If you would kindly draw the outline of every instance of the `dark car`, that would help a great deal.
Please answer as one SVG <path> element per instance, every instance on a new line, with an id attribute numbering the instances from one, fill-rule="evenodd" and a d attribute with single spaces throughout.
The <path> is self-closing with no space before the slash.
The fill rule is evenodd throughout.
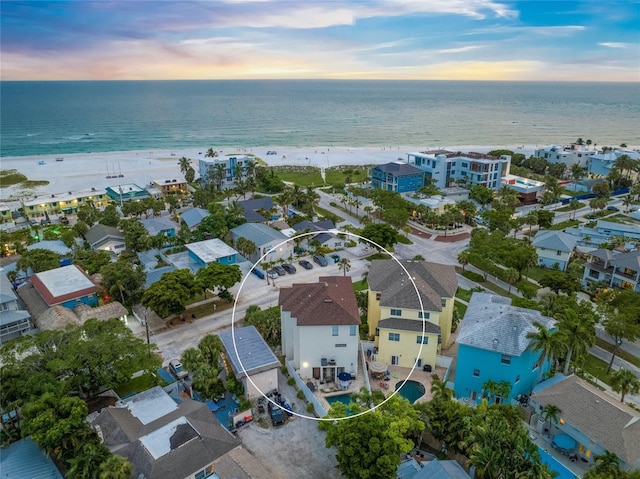
<path id="1" fill-rule="evenodd" d="M 281 425 L 285 423 L 285 417 L 281 408 L 273 405 L 269 402 L 268 407 L 269 413 L 273 426 Z"/>
<path id="2" fill-rule="evenodd" d="M 309 261 L 305 260 L 300 260 L 299 263 L 302 267 L 308 270 L 312 269 L 313 267 L 313 266 Z"/>
<path id="3" fill-rule="evenodd" d="M 313 257 L 313 261 L 323 267 L 325 267 L 329 264 L 328 263 L 325 257 L 321 255 L 314 255 Z"/>
<path id="4" fill-rule="evenodd" d="M 332 260 L 333 258 L 334 263 L 338 263 L 340 260 L 341 259 L 339 255 L 335 254 L 333 255 L 331 255 Z"/>
<path id="5" fill-rule="evenodd" d="M 620 211 L 618 207 L 614 206 L 607 206 L 606 210 L 609 211 L 616 212 Z"/>
<path id="6" fill-rule="evenodd" d="M 286 275 L 286 271 L 282 266 L 278 265 L 277 265 L 273 267 L 273 271 L 274 270 L 281 276 L 282 276 Z"/>
<path id="7" fill-rule="evenodd" d="M 284 268 L 287 273 L 292 274 L 296 273 L 296 267 L 291 264 L 284 264 L 283 263 L 282 268 Z"/>

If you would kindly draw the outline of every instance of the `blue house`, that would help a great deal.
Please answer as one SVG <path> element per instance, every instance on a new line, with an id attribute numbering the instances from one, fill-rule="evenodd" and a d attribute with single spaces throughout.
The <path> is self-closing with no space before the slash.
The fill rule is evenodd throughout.
<path id="1" fill-rule="evenodd" d="M 555 328 L 555 320 L 542 315 L 539 311 L 511 306 L 511 299 L 491 294 L 475 292 L 472 296 L 458 335 L 459 350 L 456 370 L 454 390 L 457 398 L 468 398 L 474 402 L 488 396 L 484 386 L 489 380 L 499 383 L 505 381 L 510 384 L 510 393 L 508 397 L 487 398 L 492 402 L 505 403 L 521 394 L 529 395 L 542 379 L 545 372 L 549 371 L 551 365 L 549 361 L 541 362 L 540 352 L 534 352 L 528 348 L 530 341 L 527 337 L 528 333 L 538 331 L 534 323 L 539 323 L 548 329 Z"/>
<path id="2" fill-rule="evenodd" d="M 180 215 L 180 220 L 188 227 L 190 231 L 196 230 L 202 220 L 210 215 L 210 213 L 208 210 L 200 208 L 192 208 L 185 211 Z"/>
<path id="3" fill-rule="evenodd" d="M 33 286 L 43 299 L 48 307 L 57 305 L 61 305 L 72 310 L 78 305 L 82 303 L 87 305 L 93 307 L 98 305 L 98 300 L 97 293 L 99 289 L 83 271 L 75 265 L 70 265 L 38 273 L 29 278 Z"/>
<path id="4" fill-rule="evenodd" d="M 165 216 L 161 216 L 159 217 L 154 217 L 140 220 L 142 224 L 150 236 L 155 236 L 161 234 L 169 238 L 175 236 L 176 232 L 176 224 L 169 218 Z"/>
<path id="5" fill-rule="evenodd" d="M 190 260 L 202 267 L 206 267 L 209 263 L 217 262 L 222 264 L 231 265 L 236 264 L 239 260 L 240 256 L 238 252 L 216 237 L 215 239 L 207 240 L 186 245 Z"/>
<path id="6" fill-rule="evenodd" d="M 396 192 L 400 193 L 417 191 L 424 186 L 424 178 L 425 172 L 415 166 L 399 161 L 376 166 L 372 171 L 372 187 Z"/>

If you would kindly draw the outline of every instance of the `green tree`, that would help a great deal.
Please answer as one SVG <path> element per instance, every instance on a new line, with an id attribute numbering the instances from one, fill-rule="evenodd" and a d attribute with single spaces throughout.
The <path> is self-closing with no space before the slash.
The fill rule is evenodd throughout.
<path id="1" fill-rule="evenodd" d="M 613 390 L 621 394 L 620 400 L 623 404 L 626 394 L 637 394 L 640 390 L 640 381 L 634 372 L 628 369 L 621 368 L 612 374 L 611 379 L 611 385 Z"/>
<path id="2" fill-rule="evenodd" d="M 191 300 L 199 289 L 198 283 L 192 272 L 188 269 L 179 269 L 170 272 L 164 273 L 159 280 L 151 285 L 144 293 L 142 297 L 142 304 L 156 312 L 161 317 L 165 318 L 172 314 L 179 314 L 183 312 L 188 301 Z"/>
<path id="3" fill-rule="evenodd" d="M 555 364 L 558 358 L 564 354 L 564 345 L 562 339 L 561 334 L 557 334 L 557 330 L 551 331 L 542 324 L 536 321 L 532 324 L 536 327 L 536 331 L 527 333 L 526 337 L 529 341 L 527 348 L 535 353 L 540 353 L 539 360 L 541 371 L 545 361 L 549 361 Z"/>
<path id="4" fill-rule="evenodd" d="M 564 362 L 564 367 L 563 374 L 567 376 L 572 356 L 575 352 L 582 354 L 595 343 L 595 323 L 581 316 L 574 310 L 565 309 L 565 310 L 557 314 L 559 330 L 564 338 L 567 351 Z"/>
<path id="5" fill-rule="evenodd" d="M 401 456 L 411 450 L 414 444 L 407 436 L 411 434 L 418 434 L 425 425 L 418 420 L 416 410 L 404 399 L 394 396 L 375 410 L 346 420 L 331 422 L 322 422 L 319 427 L 327 432 L 325 442 L 327 447 L 337 447 L 338 451 L 336 457 L 339 469 L 346 478 L 361 479 L 384 479 L 395 477 Z M 335 403 L 329 411 L 329 417 L 346 417 L 346 406 L 341 403 Z M 349 409 L 357 414 L 361 411 L 360 403 L 349 404 Z"/>
<path id="6" fill-rule="evenodd" d="M 339 264 L 339 269 L 343 271 L 343 276 L 346 276 L 347 272 L 351 269 L 350 261 L 346 258 L 341 258 Z"/>
<path id="7" fill-rule="evenodd" d="M 101 213 L 98 222 L 104 225 L 113 227 L 117 227 L 121 219 L 117 209 L 115 205 L 109 203 L 104 209 Z"/>
<path id="8" fill-rule="evenodd" d="M 375 243 L 374 247 L 380 251 L 382 251 L 380 247 L 387 249 L 392 249 L 397 242 L 397 237 L 398 233 L 396 229 L 385 223 L 381 223 L 377 224 L 372 224 L 365 226 L 361 231 L 359 235 Z M 368 245 L 370 243 L 361 239 L 360 242 Z"/>
<path id="9" fill-rule="evenodd" d="M 28 273 L 29 268 L 35 273 L 46 271 L 60 267 L 60 262 L 62 256 L 50 250 L 35 248 L 35 249 L 24 251 L 17 263 L 17 269 Z"/>
<path id="10" fill-rule="evenodd" d="M 493 200 L 494 194 L 493 190 L 481 185 L 474 185 L 470 191 L 469 198 L 475 200 L 480 204 L 483 209 Z"/>
<path id="11" fill-rule="evenodd" d="M 619 349 L 625 340 L 632 342 L 637 340 L 640 336 L 640 325 L 638 321 L 640 317 L 640 305 L 638 293 L 631 290 L 617 291 L 619 290 L 608 290 L 607 292 L 600 295 L 597 302 L 597 309 L 603 318 L 602 322 L 605 330 L 613 340 L 614 348 L 612 352 L 612 356 L 607 369 L 607 375 L 610 372 L 615 358 Z"/>
<path id="12" fill-rule="evenodd" d="M 79 206 L 77 213 L 77 217 L 78 221 L 81 221 L 90 227 L 97 223 L 101 215 L 99 211 L 92 201 L 86 204 Z"/>
<path id="13" fill-rule="evenodd" d="M 121 259 L 115 262 L 107 264 L 100 269 L 104 287 L 109 294 L 119 299 L 123 305 L 132 305 L 139 301 L 142 295 L 143 289 L 146 279 L 146 274 L 141 266 L 130 262 L 124 259 Z"/>
<path id="14" fill-rule="evenodd" d="M 235 248 L 246 258 L 251 258 L 253 254 L 257 251 L 257 247 L 254 242 L 243 237 L 239 237 L 236 242 Z M 295 236 L 294 239 L 295 242 Z"/>
<path id="15" fill-rule="evenodd" d="M 74 263 L 91 275 L 100 271 L 100 270 L 111 262 L 111 258 L 108 252 L 103 250 L 77 249 L 75 253 Z"/>
<path id="16" fill-rule="evenodd" d="M 469 264 L 471 255 L 470 250 L 467 249 L 460 252 L 457 257 L 458 263 L 462 265 L 462 270 L 464 271 L 467 264 Z"/>
<path id="17" fill-rule="evenodd" d="M 196 274 L 196 280 L 204 292 L 218 288 L 224 291 L 233 286 L 242 279 L 242 274 L 238 266 L 239 265 L 227 265 L 220 263 L 214 262 L 209 264 L 204 268 L 199 269 Z"/>
<path id="18" fill-rule="evenodd" d="M 572 199 L 569 203 L 568 205 L 570 210 L 573 212 L 573 216 L 572 219 L 575 220 L 576 211 L 581 207 L 581 203 L 578 200 Z"/>
<path id="19" fill-rule="evenodd" d="M 537 211 L 537 225 L 541 228 L 548 228 L 552 226 L 555 216 L 555 212 L 541 209 Z"/>
<path id="20" fill-rule="evenodd" d="M 551 424 L 559 422 L 561 412 L 562 412 L 560 408 L 553 404 L 547 404 L 542 408 L 541 413 L 543 420 L 549 423 L 548 429 L 551 430 Z"/>
<path id="21" fill-rule="evenodd" d="M 76 450 L 73 457 L 68 460 L 69 466 L 66 477 L 70 479 L 82 479 L 95 477 L 103 464 L 106 462 L 107 458 L 110 454 L 107 448 L 96 441 L 91 441 L 83 444 Z"/>
<path id="22" fill-rule="evenodd" d="M 262 310 L 256 305 L 250 305 L 245 312 L 245 324 L 255 326 L 259 333 L 270 346 L 276 346 L 281 344 L 280 308 L 276 306 Z"/>
<path id="23" fill-rule="evenodd" d="M 539 284 L 544 287 L 548 287 L 552 291 L 558 295 L 561 291 L 569 295 L 573 294 L 581 289 L 581 285 L 578 279 L 560 271 L 547 272 L 544 277 L 539 280 Z"/>
<path id="24" fill-rule="evenodd" d="M 518 271 L 516 269 L 512 268 L 507 268 L 504 272 L 504 277 L 505 281 L 509 284 L 509 287 L 508 292 L 511 293 L 511 289 L 513 285 L 517 282 L 520 275 Z"/>
<path id="25" fill-rule="evenodd" d="M 120 221 L 119 226 L 124 232 L 125 245 L 128 251 L 138 252 L 150 250 L 152 244 L 152 240 L 146 229 L 138 219 L 125 219 Z"/>
<path id="26" fill-rule="evenodd" d="M 112 454 L 99 466 L 99 479 L 129 479 L 132 472 L 132 464 L 125 458 L 118 455 Z"/>

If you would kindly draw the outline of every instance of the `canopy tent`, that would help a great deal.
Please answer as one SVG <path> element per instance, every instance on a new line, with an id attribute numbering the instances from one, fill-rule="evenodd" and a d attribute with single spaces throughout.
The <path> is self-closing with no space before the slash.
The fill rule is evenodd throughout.
<path id="1" fill-rule="evenodd" d="M 555 435 L 551 444 L 561 449 L 568 450 L 575 448 L 576 442 L 572 437 L 568 435 L 563 433 L 562 434 Z"/>

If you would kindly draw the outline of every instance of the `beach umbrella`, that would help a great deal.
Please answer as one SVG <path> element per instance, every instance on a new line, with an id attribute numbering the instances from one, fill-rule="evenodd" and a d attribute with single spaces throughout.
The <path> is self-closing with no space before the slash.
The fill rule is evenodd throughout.
<path id="1" fill-rule="evenodd" d="M 350 381 L 351 379 L 351 374 L 346 372 L 342 372 L 338 374 L 338 379 L 341 381 Z"/>
<path id="2" fill-rule="evenodd" d="M 572 450 L 576 445 L 576 441 L 572 437 L 564 433 L 556 435 L 553 439 L 552 444 L 561 449 L 568 450 Z"/>

